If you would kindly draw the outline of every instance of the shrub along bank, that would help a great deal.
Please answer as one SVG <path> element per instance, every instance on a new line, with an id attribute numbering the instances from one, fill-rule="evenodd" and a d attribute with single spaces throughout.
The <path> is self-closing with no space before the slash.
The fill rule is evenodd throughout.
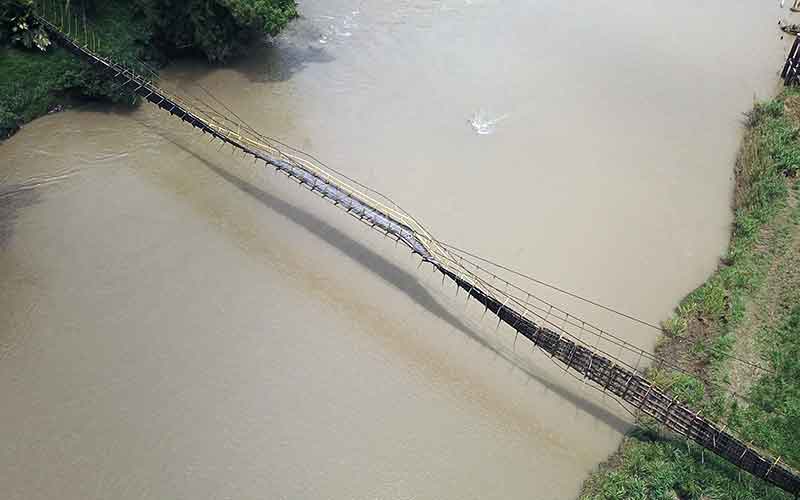
<path id="1" fill-rule="evenodd" d="M 692 375 L 653 369 L 649 375 L 684 400 L 702 409 L 703 414 L 724 422 L 742 438 L 768 451 L 796 469 L 800 464 L 800 278 L 800 192 L 797 176 L 800 163 L 800 96 L 797 90 L 788 90 L 771 101 L 756 105 L 746 118 L 746 130 L 736 167 L 735 216 L 729 249 L 718 269 L 706 283 L 683 299 L 674 317 L 665 323 L 666 334 L 657 349 L 659 355 L 689 371 Z M 694 445 L 665 434 L 645 422 L 624 440 L 618 452 L 585 483 L 581 498 L 586 500 L 637 499 L 785 499 L 789 496 Z M 732 398 L 726 386 L 747 398 Z M 751 364 L 766 366 L 770 371 L 755 370 Z"/>
<path id="2" fill-rule="evenodd" d="M 256 37 L 267 35 L 276 35 L 296 14 L 295 0 L 71 0 L 69 9 L 86 17 L 89 24 L 102 41 L 104 54 L 131 65 L 138 60 L 149 61 L 153 67 L 163 65 L 167 59 L 189 53 L 205 55 L 209 61 L 220 62 L 243 52 Z M 125 100 L 115 90 L 113 85 L 99 78 L 90 66 L 51 44 L 30 14 L 33 0 L 0 0 L 0 138 L 5 138 L 25 123 L 72 100 L 98 99 L 113 101 Z"/>

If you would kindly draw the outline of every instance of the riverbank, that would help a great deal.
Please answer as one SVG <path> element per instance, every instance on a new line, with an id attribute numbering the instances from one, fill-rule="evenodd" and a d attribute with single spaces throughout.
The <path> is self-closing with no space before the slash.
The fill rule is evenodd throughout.
<path id="1" fill-rule="evenodd" d="M 102 54 L 134 68 L 145 60 L 151 68 L 163 66 L 171 57 L 189 53 L 202 54 L 211 61 L 222 61 L 246 50 L 249 42 L 259 34 L 276 35 L 297 13 L 293 0 L 274 0 L 270 2 L 236 2 L 226 9 L 217 5 L 207 17 L 191 15 L 211 8 L 189 0 L 168 5 L 159 1 L 131 3 L 116 0 L 96 3 L 88 1 L 75 3 L 75 15 L 85 15 L 90 27 L 100 38 Z M 0 112 L 0 140 L 7 138 L 25 124 L 42 115 L 62 109 L 74 103 L 96 100 L 135 104 L 129 96 L 120 94 L 115 85 L 98 76 L 89 64 L 74 57 L 58 47 L 51 46 L 44 51 L 34 47 L 25 48 L 6 33 L 0 31 Z M 18 21 L 0 18 L 0 30 L 18 27 Z M 35 19 L 28 14 L 19 14 L 30 30 L 35 30 Z M 240 13 L 235 6 L 248 7 Z"/>
<path id="2" fill-rule="evenodd" d="M 59 47 L 51 46 L 46 51 L 9 45 L 0 49 L 0 66 L 3 70 L 0 74 L 0 140 L 5 139 L 17 131 L 20 127 L 36 118 L 81 102 L 101 100 L 116 102 L 130 101 L 124 96 L 120 96 L 112 84 L 98 77 L 88 63 L 80 60 Z M 157 50 L 148 47 L 150 36 L 149 31 L 142 20 L 133 15 L 132 9 L 120 2 L 103 2 L 92 11 L 91 23 L 96 31 L 103 34 L 104 52 L 127 64 L 131 64 L 140 59 L 154 60 L 159 57 Z"/>
<path id="3" fill-rule="evenodd" d="M 800 162 L 800 92 L 789 88 L 772 100 L 757 105 L 746 116 L 746 129 L 735 170 L 734 222 L 728 251 L 717 270 L 705 283 L 682 300 L 674 316 L 664 323 L 666 333 L 657 348 L 657 356 L 680 366 L 692 375 L 652 368 L 649 375 L 682 399 L 702 409 L 705 415 L 727 423 L 739 436 L 767 450 L 789 465 L 800 467 L 800 447 L 796 434 L 800 421 L 800 184 L 797 179 Z M 586 481 L 580 498 L 587 500 L 630 498 L 665 499 L 788 499 L 785 493 L 745 474 L 725 462 L 680 439 L 662 433 L 644 421 L 640 427 L 625 438 L 618 451 Z M 768 373 L 752 367 L 757 364 L 770 368 Z M 743 397 L 733 398 L 725 386 Z"/>

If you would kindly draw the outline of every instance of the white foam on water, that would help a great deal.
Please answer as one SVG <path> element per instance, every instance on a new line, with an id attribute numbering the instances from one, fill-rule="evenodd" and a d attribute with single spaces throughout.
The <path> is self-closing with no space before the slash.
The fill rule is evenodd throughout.
<path id="1" fill-rule="evenodd" d="M 508 117 L 508 113 L 492 119 L 487 111 L 481 109 L 474 113 L 472 117 L 468 122 L 478 135 L 487 135 L 491 134 L 495 131 L 497 123 L 498 123 Z"/>

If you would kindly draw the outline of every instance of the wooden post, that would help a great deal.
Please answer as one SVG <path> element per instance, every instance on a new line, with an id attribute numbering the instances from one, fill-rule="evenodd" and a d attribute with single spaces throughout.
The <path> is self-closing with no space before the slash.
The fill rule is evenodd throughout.
<path id="1" fill-rule="evenodd" d="M 800 37 L 794 39 L 795 40 L 787 56 L 785 64 L 781 73 L 781 76 L 784 80 L 785 85 L 790 85 L 794 79 L 797 71 L 797 65 L 798 53 L 800 50 Z"/>

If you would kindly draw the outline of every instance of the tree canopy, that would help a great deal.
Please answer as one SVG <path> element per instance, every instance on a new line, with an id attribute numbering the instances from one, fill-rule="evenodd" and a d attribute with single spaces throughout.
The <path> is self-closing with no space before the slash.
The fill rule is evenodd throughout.
<path id="1" fill-rule="evenodd" d="M 166 54 L 184 51 L 199 51 L 213 61 L 223 60 L 243 51 L 256 36 L 275 35 L 297 14 L 295 0 L 135 0 L 131 1 L 115 0 L 64 0 L 73 10 L 80 9 L 86 12 L 89 17 L 103 17 L 101 13 L 126 10 L 126 16 L 135 19 L 137 34 L 145 30 L 150 36 L 144 42 L 155 46 Z M 28 41 L 32 36 L 11 31 L 19 26 L 35 29 L 34 23 L 25 23 L 26 13 L 34 2 L 30 0 L 0 0 L 0 43 Z"/>
<path id="2" fill-rule="evenodd" d="M 296 5 L 294 0 L 136 0 L 136 4 L 153 30 L 155 42 L 168 51 L 194 49 L 201 51 L 211 60 L 223 60 L 242 51 L 253 38 L 261 34 L 276 35 L 296 14 Z"/>

